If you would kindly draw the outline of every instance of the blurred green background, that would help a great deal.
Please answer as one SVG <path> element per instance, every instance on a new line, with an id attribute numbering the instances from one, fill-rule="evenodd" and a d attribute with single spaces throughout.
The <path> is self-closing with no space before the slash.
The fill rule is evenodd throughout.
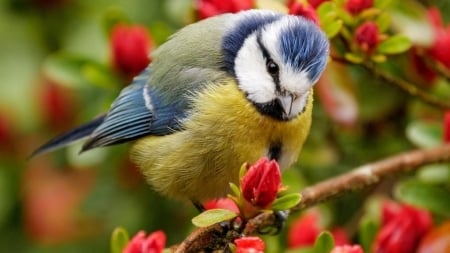
<path id="1" fill-rule="evenodd" d="M 168 245 L 180 242 L 193 229 L 190 220 L 197 212 L 191 205 L 170 200 L 153 192 L 127 157 L 127 144 L 95 150 L 78 156 L 79 144 L 29 160 L 26 159 L 36 147 L 55 135 L 84 122 L 107 110 L 112 101 L 127 83 L 126 79 L 111 71 L 111 55 L 109 43 L 109 32 L 113 23 L 123 21 L 146 26 L 156 45 L 161 44 L 171 34 L 181 27 L 195 20 L 194 1 L 186 0 L 97 0 L 0 0 L 0 138 L 0 252 L 108 252 L 110 234 L 115 227 L 123 226 L 132 234 L 141 229 L 148 231 L 163 229 L 168 235 Z M 357 66 L 330 65 L 323 82 L 331 83 L 326 88 L 341 99 L 340 112 L 326 110 L 326 99 L 318 97 L 315 102 L 312 132 L 300 157 L 300 163 L 284 174 L 284 184 L 294 191 L 318 181 L 344 172 L 356 166 L 418 146 L 432 146 L 442 143 L 442 111 L 425 105 L 414 98 L 407 96 L 400 90 L 377 79 L 370 73 Z M 352 235 L 355 231 L 355 222 L 361 215 L 365 199 L 374 193 L 390 196 L 396 180 L 392 179 L 380 186 L 345 196 L 323 205 L 329 224 L 345 226 Z M 390 59 L 383 67 L 400 76 L 410 77 L 414 71 L 408 68 L 409 56 L 405 54 Z M 448 166 L 407 176 L 421 177 L 439 184 L 448 184 Z M 450 20 L 450 2 L 442 1 L 404 1 L 408 4 L 434 5 L 439 7 L 445 20 Z M 429 91 L 442 97 L 450 95 L 448 80 L 439 80 Z M 284 234 L 270 239 L 275 244 L 285 245 Z"/>

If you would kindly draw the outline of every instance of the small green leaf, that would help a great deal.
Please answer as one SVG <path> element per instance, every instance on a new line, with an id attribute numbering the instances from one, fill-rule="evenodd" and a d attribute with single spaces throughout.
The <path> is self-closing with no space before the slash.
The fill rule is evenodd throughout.
<path id="1" fill-rule="evenodd" d="M 375 0 L 374 6 L 378 8 L 383 10 L 383 9 L 387 8 L 391 4 L 392 0 Z"/>
<path id="2" fill-rule="evenodd" d="M 383 12 L 376 18 L 375 22 L 378 28 L 381 33 L 385 32 L 390 26 L 391 22 L 391 17 L 388 12 Z"/>
<path id="3" fill-rule="evenodd" d="M 122 82 L 115 73 L 114 73 L 108 69 L 99 65 L 89 64 L 85 64 L 87 65 L 82 66 L 80 70 L 82 75 L 86 78 L 86 80 L 93 84 L 94 85 L 104 88 L 114 88 L 119 87 L 123 85 Z"/>
<path id="4" fill-rule="evenodd" d="M 409 140 L 415 145 L 422 148 L 429 148 L 437 146 L 442 144 L 442 127 L 441 123 L 435 122 L 415 121 L 407 125 L 406 131 L 406 135 Z"/>
<path id="5" fill-rule="evenodd" d="M 377 50 L 379 53 L 386 54 L 396 54 L 404 52 L 408 50 L 411 46 L 411 42 L 408 37 L 407 37 L 403 35 L 395 35 L 385 40 L 378 45 Z"/>
<path id="6" fill-rule="evenodd" d="M 242 179 L 245 174 L 247 173 L 248 169 L 248 163 L 244 163 L 240 168 L 239 173 L 239 179 Z"/>
<path id="7" fill-rule="evenodd" d="M 373 18 L 380 14 L 381 11 L 379 9 L 375 8 L 368 8 L 370 9 L 366 9 L 359 14 L 359 18 L 364 19 L 375 19 Z"/>
<path id="8" fill-rule="evenodd" d="M 364 252 L 370 252 L 371 248 L 379 227 L 378 223 L 375 220 L 371 219 L 364 219 L 360 222 L 358 236 L 359 237 L 359 241 L 364 250 Z"/>
<path id="9" fill-rule="evenodd" d="M 291 208 L 297 205 L 301 200 L 301 194 L 297 193 L 290 193 L 292 194 L 287 194 L 281 197 L 276 199 L 272 204 L 271 209 L 276 210 L 286 210 Z"/>
<path id="10" fill-rule="evenodd" d="M 353 63 L 358 64 L 362 63 L 364 59 L 360 56 L 352 53 L 346 53 L 344 56 L 346 60 L 347 60 Z"/>
<path id="11" fill-rule="evenodd" d="M 238 215 L 234 212 L 226 209 L 211 209 L 206 211 L 205 211 L 193 218 L 192 221 L 193 224 L 198 227 L 205 227 L 234 218 Z"/>
<path id="12" fill-rule="evenodd" d="M 431 211 L 431 212 L 445 216 L 450 218 L 450 189 L 440 186 L 427 183 L 421 182 L 417 180 L 407 180 L 397 185 L 394 194 L 398 199 L 411 204 L 415 206 L 421 207 Z"/>
<path id="13" fill-rule="evenodd" d="M 337 35 L 340 31 L 343 25 L 343 24 L 342 20 L 337 20 L 333 22 L 324 26 L 323 29 L 325 33 L 329 39 L 332 38 Z"/>
<path id="14" fill-rule="evenodd" d="M 325 231 L 321 233 L 320 233 L 315 242 L 313 248 L 313 252 L 316 253 L 323 253 L 330 252 L 334 247 L 334 241 L 333 237 L 330 232 L 326 231 Z"/>
<path id="15" fill-rule="evenodd" d="M 387 59 L 387 57 L 385 55 L 381 54 L 377 54 L 373 55 L 370 57 L 372 61 L 376 62 L 377 63 L 381 63 L 386 61 Z"/>
<path id="16" fill-rule="evenodd" d="M 334 2 L 330 1 L 322 3 L 318 8 L 317 11 L 318 17 L 319 15 L 321 22 L 324 17 L 329 16 L 331 15 L 336 16 L 336 5 Z"/>
<path id="17" fill-rule="evenodd" d="M 240 197 L 240 191 L 239 187 L 235 184 L 230 182 L 229 184 L 230 188 L 235 196 Z"/>
<path id="18" fill-rule="evenodd" d="M 450 183 L 450 166 L 447 164 L 432 164 L 423 167 L 419 170 L 417 176 L 421 181 L 431 183 L 437 184 L 441 184 Z"/>
<path id="19" fill-rule="evenodd" d="M 111 253 L 122 253 L 123 250 L 129 241 L 129 237 L 128 233 L 125 229 L 121 227 L 117 227 L 113 232 L 111 238 L 110 246 L 111 248 Z"/>

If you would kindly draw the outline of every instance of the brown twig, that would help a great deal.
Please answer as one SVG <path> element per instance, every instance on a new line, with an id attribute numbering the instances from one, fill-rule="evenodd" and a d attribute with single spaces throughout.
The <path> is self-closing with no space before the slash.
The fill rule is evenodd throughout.
<path id="1" fill-rule="evenodd" d="M 371 63 L 364 62 L 357 65 L 361 66 L 367 70 L 388 83 L 393 85 L 399 88 L 409 94 L 418 98 L 427 104 L 447 110 L 450 109 L 450 104 L 446 99 L 445 101 L 434 96 L 421 89 L 417 85 L 402 79 L 395 77 L 384 71 L 378 69 Z M 337 56 L 331 56 L 332 60 L 336 62 L 347 64 L 355 65 L 356 64 L 349 61 L 344 58 Z"/>
<path id="2" fill-rule="evenodd" d="M 342 194 L 346 192 L 353 191 L 371 186 L 379 182 L 385 177 L 409 171 L 429 164 L 450 162 L 450 144 L 446 144 L 432 149 L 421 149 L 407 152 L 400 154 L 375 162 L 364 165 L 340 176 L 334 177 L 307 188 L 302 191 L 302 201 L 291 211 L 296 211 L 310 207 L 324 201 Z M 220 241 L 220 236 L 222 236 L 222 244 L 225 232 L 225 227 L 217 224 L 212 226 L 195 230 L 191 235 L 176 248 L 175 252 L 197 252 L 201 249 L 210 248 Z M 247 235 L 254 234 L 266 227 L 274 224 L 275 216 L 271 213 L 262 213 L 247 222 L 242 234 Z M 236 234 L 228 237 L 229 242 L 240 235 Z"/>

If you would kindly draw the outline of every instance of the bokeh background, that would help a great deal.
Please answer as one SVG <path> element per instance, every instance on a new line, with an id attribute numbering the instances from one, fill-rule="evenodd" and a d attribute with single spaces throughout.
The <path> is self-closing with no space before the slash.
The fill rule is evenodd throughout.
<path id="1" fill-rule="evenodd" d="M 93 118 L 106 110 L 117 95 L 130 81 L 136 67 L 122 68 L 115 57 L 113 48 L 114 40 L 112 34 L 118 23 L 140 27 L 136 33 L 141 35 L 149 50 L 164 42 L 176 30 L 199 19 L 197 2 L 193 0 L 97 0 L 0 0 L 0 252 L 108 252 L 111 232 L 120 225 L 133 234 L 140 230 L 152 231 L 161 229 L 168 235 L 168 245 L 182 241 L 193 228 L 190 220 L 197 212 L 191 205 L 164 198 L 153 191 L 127 157 L 128 144 L 94 150 L 84 154 L 77 154 L 82 143 L 28 160 L 29 156 L 36 147 L 55 135 Z M 312 131 L 296 166 L 284 174 L 283 182 L 294 192 L 306 186 L 341 173 L 360 165 L 417 147 L 430 147 L 443 143 L 444 121 L 444 110 L 429 105 L 378 78 L 375 74 L 357 65 L 331 63 L 325 75 L 317 86 Z M 430 79 L 412 59 L 432 45 L 435 37 L 431 22 L 427 18 L 427 9 L 433 6 L 439 10 L 446 25 L 450 20 L 450 4 L 447 0 L 425 1 L 392 1 L 387 13 L 393 18 L 388 33 L 408 33 L 415 49 L 389 58 L 382 68 L 405 80 L 411 80 L 426 92 L 448 100 L 450 96 L 450 82 L 440 75 Z M 422 183 L 448 191 L 450 182 L 448 164 L 421 169 L 403 177 L 392 178 L 373 188 L 343 196 L 320 206 L 321 222 L 327 227 L 342 227 L 354 241 L 358 241 L 358 223 L 367 211 L 368 203 L 377 203 L 378 196 L 401 198 L 393 193 L 404 182 L 420 187 Z M 273 252 L 281 252 L 286 246 L 286 229 L 280 236 L 266 238 Z M 444 221 L 450 217 L 443 206 L 437 213 L 437 221 Z M 282 0 L 273 6 L 286 5 Z M 126 49 L 116 49 L 127 55 Z M 371 207 L 376 217 L 377 207 Z"/>

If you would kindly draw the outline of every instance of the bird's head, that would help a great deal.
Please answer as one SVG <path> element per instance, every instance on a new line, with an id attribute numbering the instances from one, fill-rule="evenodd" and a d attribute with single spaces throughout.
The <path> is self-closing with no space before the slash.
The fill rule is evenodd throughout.
<path id="1" fill-rule="evenodd" d="M 266 11 L 253 11 L 239 13 L 225 37 L 222 44 L 225 60 L 225 67 L 237 80 L 239 88 L 244 92 L 248 100 L 253 103 L 260 112 L 264 114 L 279 120 L 291 120 L 304 111 L 312 86 L 317 82 L 325 67 L 329 52 L 329 43 L 327 38 L 317 25 L 306 19 L 298 16 L 284 15 Z"/>

